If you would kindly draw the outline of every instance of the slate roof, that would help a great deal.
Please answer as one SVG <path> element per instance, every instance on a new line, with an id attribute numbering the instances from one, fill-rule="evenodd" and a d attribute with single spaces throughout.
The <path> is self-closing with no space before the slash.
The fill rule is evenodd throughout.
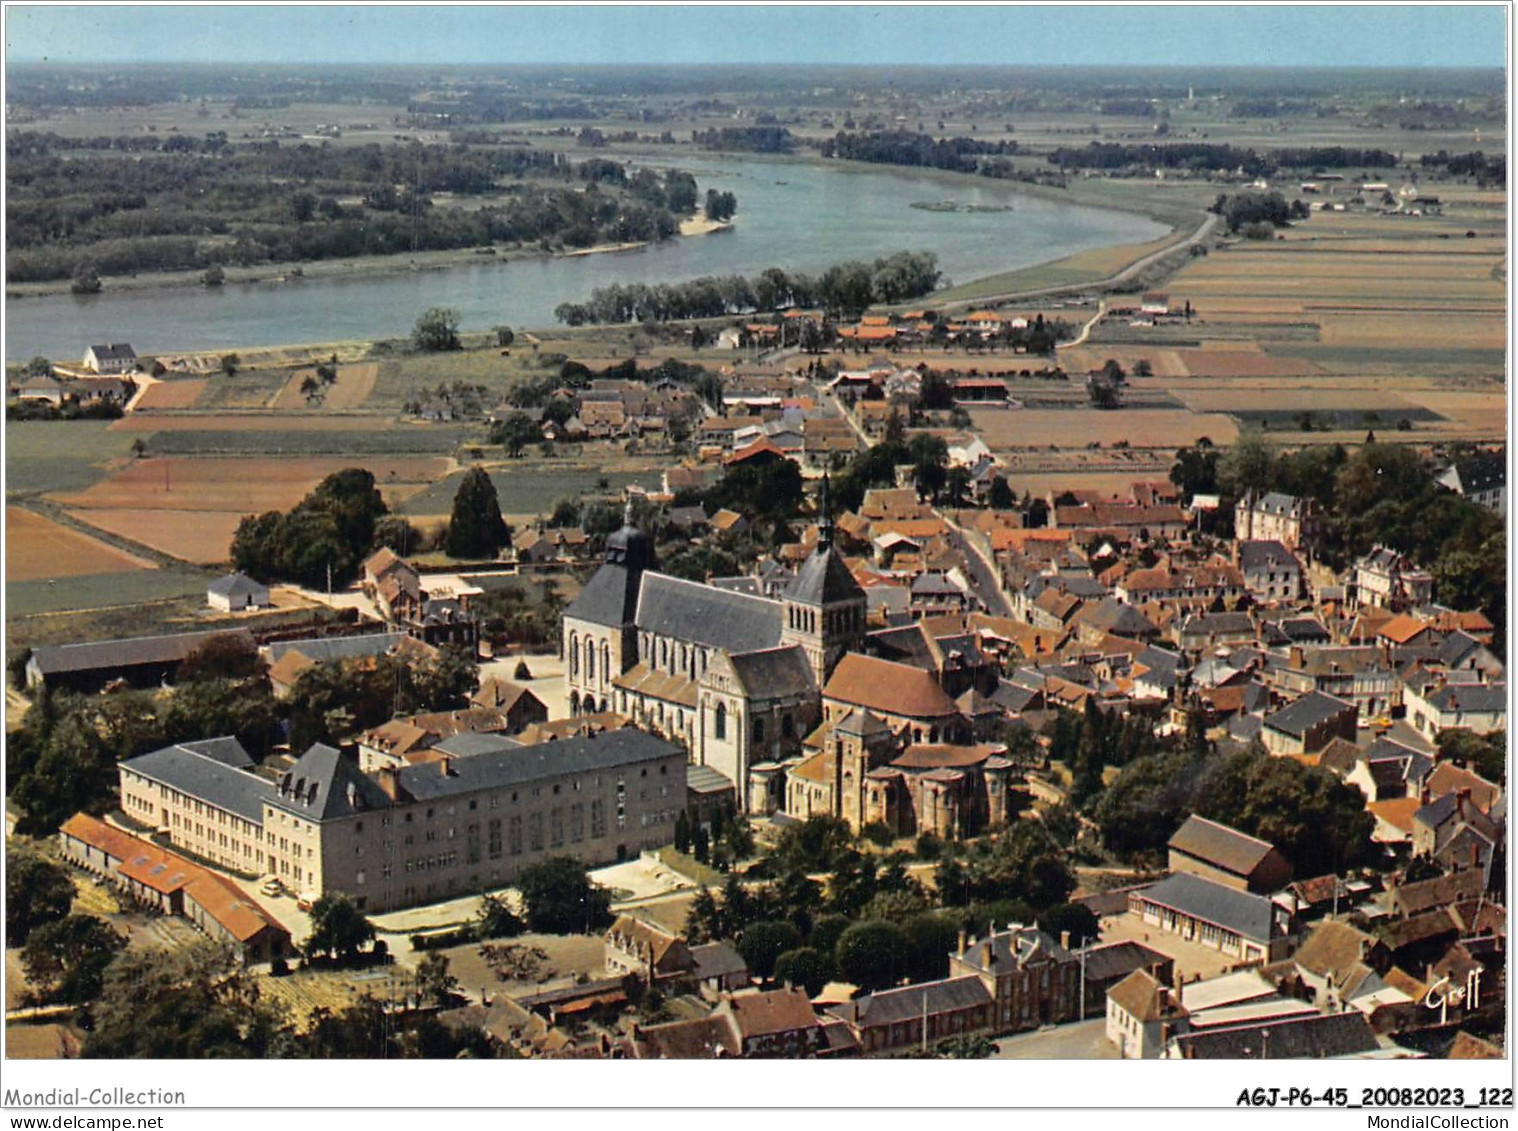
<path id="1" fill-rule="evenodd" d="M 1264 897 L 1237 891 L 1217 883 L 1184 873 L 1177 873 L 1143 890 L 1142 899 L 1212 924 L 1223 927 L 1252 942 L 1269 943 L 1274 906 Z"/>
<path id="2" fill-rule="evenodd" d="M 132 346 L 127 343 L 113 343 L 109 344 L 93 345 L 90 348 L 98 360 L 135 360 L 137 356 Z"/>
<path id="3" fill-rule="evenodd" d="M 263 819 L 263 802 L 275 800 L 275 788 L 271 782 L 223 760 L 229 752 L 223 744 L 236 739 L 217 739 L 214 754 L 195 749 L 203 744 L 170 746 L 137 757 L 122 763 L 128 770 L 237 815 L 249 821 L 261 823 Z"/>
<path id="4" fill-rule="evenodd" d="M 1085 962 L 1085 975 L 1088 981 L 1109 981 L 1137 970 L 1144 970 L 1172 962 L 1170 957 L 1141 943 L 1129 939 L 1094 947 L 1086 951 Z M 1124 902 L 1115 909 L 1119 911 L 1126 909 L 1126 896 Z"/>
<path id="5" fill-rule="evenodd" d="M 206 631 L 58 645 L 43 645 L 34 649 L 30 660 L 43 675 L 128 667 L 181 661 L 214 636 L 232 636 L 253 648 L 253 637 L 244 629 L 228 631 Z"/>
<path id="6" fill-rule="evenodd" d="M 335 748 L 318 743 L 313 745 L 280 777 L 271 804 L 314 821 L 341 819 L 369 810 L 387 808 L 391 800 L 374 780 L 361 772 Z M 440 774 L 435 766 L 427 766 L 433 774 Z"/>
<path id="7" fill-rule="evenodd" d="M 860 1029 L 890 1025 L 901 1021 L 920 1020 L 925 1010 L 931 1016 L 989 1005 L 993 1000 L 979 977 L 966 976 L 878 992 L 830 1008 L 828 1012 Z"/>
<path id="8" fill-rule="evenodd" d="M 1274 730 L 1297 737 L 1305 736 L 1309 729 L 1337 715 L 1344 710 L 1353 708 L 1352 704 L 1320 692 L 1315 691 L 1303 696 L 1279 710 L 1265 717 L 1263 724 Z"/>
<path id="9" fill-rule="evenodd" d="M 1317 1014 L 1192 1033 L 1175 1038 L 1174 1044 L 1183 1059 L 1285 1059 L 1342 1057 L 1375 1051 L 1379 1046 L 1374 1032 L 1365 1016 L 1357 1011 L 1333 1014 Z"/>
<path id="10" fill-rule="evenodd" d="M 1468 494 L 1490 491 L 1505 486 L 1506 472 L 1505 461 L 1490 452 L 1482 452 L 1475 456 L 1458 462 L 1452 468 L 1458 480 L 1462 493 Z"/>
<path id="11" fill-rule="evenodd" d="M 205 756 L 230 767 L 240 769 L 248 768 L 255 764 L 255 760 L 243 747 L 235 736 L 226 736 L 178 744 L 180 748 Z"/>
<path id="12" fill-rule="evenodd" d="M 273 642 L 267 646 L 271 662 L 277 662 L 290 652 L 297 652 L 316 663 L 383 655 L 408 637 L 403 632 L 386 632 L 342 637 L 313 638 Z"/>
<path id="13" fill-rule="evenodd" d="M 573 774 L 606 771 L 667 758 L 679 753 L 679 746 L 630 726 L 619 730 L 552 741 L 524 747 L 505 738 L 497 738 L 501 748 L 493 752 L 486 751 L 454 761 L 447 776 L 435 764 L 403 768 L 399 771 L 400 785 L 418 801 Z"/>
<path id="14" fill-rule="evenodd" d="M 741 974 L 747 974 L 748 970 L 746 963 L 741 954 L 725 942 L 721 941 L 690 947 L 690 954 L 695 963 L 694 976 L 700 980 L 704 980 Z"/>
<path id="15" fill-rule="evenodd" d="M 775 648 L 779 645 L 783 622 L 782 606 L 779 602 L 728 591 L 656 573 L 643 573 L 635 620 L 638 629 L 662 634 L 736 654 Z"/>
<path id="16" fill-rule="evenodd" d="M 1447 685 L 1427 696 L 1427 703 L 1441 712 L 1506 713 L 1507 693 L 1505 684 L 1466 686 Z"/>
<path id="17" fill-rule="evenodd" d="M 267 594 L 267 587 L 238 571 L 217 579 L 208 585 L 207 590 L 208 594 L 229 597 L 233 596 Z"/>
<path id="18" fill-rule="evenodd" d="M 1192 814 L 1169 840 L 1168 847 L 1242 877 L 1248 877 L 1274 849 L 1268 842 L 1249 836 L 1230 827 Z"/>
<path id="19" fill-rule="evenodd" d="M 1300 563 L 1287 547 L 1275 540 L 1252 540 L 1238 543 L 1239 567 L 1247 572 L 1263 570 L 1301 570 Z"/>
<path id="20" fill-rule="evenodd" d="M 865 636 L 864 645 L 871 654 L 887 660 L 931 671 L 936 669 L 936 660 L 929 640 L 919 621 L 906 625 L 872 631 Z"/>
<path id="21" fill-rule="evenodd" d="M 817 691 L 812 668 L 800 646 L 792 645 L 732 655 L 729 660 L 739 681 L 752 697 L 758 699 L 815 695 Z"/>
<path id="22" fill-rule="evenodd" d="M 837 550 L 830 547 L 815 552 L 804 562 L 789 588 L 788 595 L 791 600 L 812 605 L 820 605 L 849 600 L 863 600 L 864 592 L 846 566 Z"/>

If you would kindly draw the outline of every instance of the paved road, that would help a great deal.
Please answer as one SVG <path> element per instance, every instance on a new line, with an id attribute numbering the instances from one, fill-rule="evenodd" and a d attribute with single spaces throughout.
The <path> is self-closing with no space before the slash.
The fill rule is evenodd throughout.
<path id="1" fill-rule="evenodd" d="M 949 527 L 948 539 L 965 561 L 977 596 L 984 602 L 987 611 L 993 615 L 1006 617 L 1011 615 L 1011 607 L 998 582 L 998 576 L 993 563 L 988 561 L 958 527 L 945 516 L 945 521 Z"/>
<path id="2" fill-rule="evenodd" d="M 1115 274 L 1104 279 L 1078 284 L 1071 284 L 984 296 L 968 300 L 960 300 L 944 304 L 947 309 L 976 307 L 992 304 L 1043 298 L 1066 294 L 1077 294 L 1113 288 L 1127 282 L 1156 262 L 1181 248 L 1195 246 L 1210 237 L 1220 220 L 1218 215 L 1209 213 L 1195 232 L 1190 236 L 1142 257 Z"/>
<path id="3" fill-rule="evenodd" d="M 1088 1021 L 1056 1026 L 1046 1030 L 1015 1035 L 997 1041 L 994 1059 L 1121 1060 L 1118 1049 L 1105 1037 L 1105 1017 L 1099 1017 Z"/>

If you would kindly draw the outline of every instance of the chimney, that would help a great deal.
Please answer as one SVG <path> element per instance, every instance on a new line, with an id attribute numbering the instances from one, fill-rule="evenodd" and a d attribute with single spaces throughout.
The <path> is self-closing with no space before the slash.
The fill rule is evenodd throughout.
<path id="1" fill-rule="evenodd" d="M 967 940 L 967 932 L 962 928 L 958 931 L 957 952 L 958 957 L 963 958 L 966 952 Z"/>
<path id="2" fill-rule="evenodd" d="M 1071 935 L 1069 930 L 1063 930 L 1060 934 L 1060 942 L 1061 948 L 1068 951 L 1070 949 Z"/>
<path id="3" fill-rule="evenodd" d="M 391 801 L 398 801 L 400 797 L 400 789 L 398 780 L 399 772 L 398 767 L 390 764 L 380 765 L 376 773 L 377 782 L 382 790 Z"/>
<path id="4" fill-rule="evenodd" d="M 453 767 L 453 757 L 445 755 L 440 759 L 438 764 L 442 776 L 447 777 L 456 776 Z"/>
<path id="5" fill-rule="evenodd" d="M 1463 820 L 1467 819 L 1466 806 L 1469 801 L 1471 791 L 1469 787 L 1462 787 L 1456 790 L 1456 812 L 1459 819 Z"/>
<path id="6" fill-rule="evenodd" d="M 1419 797 L 1420 807 L 1427 806 L 1431 801 L 1430 788 L 1426 776 L 1420 787 Z"/>
<path id="7" fill-rule="evenodd" d="M 1289 649 L 1289 661 L 1292 668 L 1300 668 L 1304 666 L 1304 649 L 1299 645 L 1292 645 Z"/>
<path id="8" fill-rule="evenodd" d="M 980 949 L 981 953 L 980 968 L 989 970 L 992 964 L 992 954 L 993 948 L 992 943 L 989 939 L 981 943 Z"/>

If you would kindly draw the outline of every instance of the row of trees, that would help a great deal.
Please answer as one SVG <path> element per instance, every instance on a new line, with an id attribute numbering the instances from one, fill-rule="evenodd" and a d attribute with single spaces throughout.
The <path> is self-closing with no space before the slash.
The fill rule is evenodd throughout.
<path id="1" fill-rule="evenodd" d="M 934 253 L 903 251 L 868 263 L 853 261 L 834 265 L 817 277 L 790 273 L 771 267 L 750 280 L 741 276 L 705 277 L 678 284 L 615 284 L 594 290 L 588 302 L 559 304 L 554 316 L 571 326 L 718 317 L 747 312 L 766 313 L 792 307 L 821 307 L 831 315 L 852 320 L 873 304 L 902 302 L 930 293 L 941 278 Z"/>
<path id="2" fill-rule="evenodd" d="M 1049 162 L 1063 167 L 1114 170 L 1132 167 L 1182 169 L 1203 173 L 1219 170 L 1238 170 L 1248 176 L 1266 176 L 1283 169 L 1383 169 L 1396 167 L 1398 156 L 1382 149 L 1333 146 L 1317 147 L 1284 147 L 1259 150 L 1215 143 L 1183 142 L 1160 144 L 1128 144 L 1112 142 L 1091 142 L 1085 148 L 1059 147 L 1048 155 Z"/>
<path id="3" fill-rule="evenodd" d="M 1280 192 L 1261 193 L 1247 192 L 1230 195 L 1220 193 L 1209 210 L 1225 218 L 1229 232 L 1235 233 L 1263 223 L 1276 227 L 1286 226 L 1293 221 L 1304 220 L 1310 216 L 1310 210 L 1300 199 L 1288 203 Z"/>
<path id="4" fill-rule="evenodd" d="M 970 173 L 978 172 L 984 163 L 979 158 L 986 156 L 1009 156 L 1018 153 L 1018 143 L 1012 140 L 988 141 L 964 137 L 936 138 L 928 134 L 904 131 L 853 133 L 840 131 L 836 136 L 823 142 L 819 150 L 824 157 L 912 167 L 924 167 Z"/>

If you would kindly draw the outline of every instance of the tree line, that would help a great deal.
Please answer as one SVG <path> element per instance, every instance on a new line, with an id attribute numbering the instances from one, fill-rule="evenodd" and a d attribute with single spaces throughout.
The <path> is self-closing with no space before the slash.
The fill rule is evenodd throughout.
<path id="1" fill-rule="evenodd" d="M 692 130 L 692 142 L 706 149 L 733 152 L 774 153 L 789 153 L 793 151 L 795 139 L 787 128 L 769 125 L 758 125 L 743 127 L 719 127 L 702 131 Z"/>
<path id="2" fill-rule="evenodd" d="M 1420 166 L 1426 169 L 1442 169 L 1451 176 L 1468 177 L 1474 178 L 1479 186 L 1502 185 L 1506 183 L 1506 159 L 1504 155 L 1496 154 L 1489 157 L 1480 151 L 1453 155 L 1442 149 L 1434 154 L 1425 154 L 1420 157 Z"/>
<path id="3" fill-rule="evenodd" d="M 434 145 L 340 147 L 263 143 L 232 149 L 221 139 L 169 138 L 125 161 L 115 145 L 77 144 L 34 132 L 8 140 L 7 280 L 33 282 L 82 276 L 324 259 L 508 244 L 584 247 L 601 242 L 643 242 L 668 238 L 678 231 L 678 217 L 695 211 L 698 201 L 696 181 L 688 171 L 636 169 L 600 157 L 574 163 L 561 154 L 523 148 Z M 438 207 L 432 199 L 438 193 L 499 198 L 477 209 Z"/>
<path id="4" fill-rule="evenodd" d="M 1011 156 L 1018 152 L 1017 142 L 1012 140 L 986 141 L 966 137 L 935 138 L 927 134 L 904 131 L 850 133 L 841 131 L 821 144 L 820 150 L 823 157 L 902 166 L 926 167 L 974 174 L 982 168 L 982 156 Z"/>
<path id="5" fill-rule="evenodd" d="M 1263 176 L 1285 169 L 1391 168 L 1398 164 L 1398 156 L 1381 149 L 1334 146 L 1322 147 L 1285 147 L 1260 150 L 1213 143 L 1126 144 L 1113 142 L 1092 142 L 1083 148 L 1059 146 L 1047 156 L 1050 163 L 1065 167 L 1113 170 L 1135 167 L 1154 167 L 1205 172 L 1222 169 L 1242 171 L 1246 175 Z"/>
<path id="6" fill-rule="evenodd" d="M 772 266 L 749 280 L 741 276 L 705 277 L 674 284 L 615 284 L 593 290 L 589 301 L 579 303 L 565 302 L 556 307 L 555 317 L 571 326 L 718 317 L 741 313 L 769 313 L 792 307 L 821 307 L 838 318 L 854 318 L 874 304 L 906 301 L 932 292 L 941 277 L 934 253 L 905 251 L 869 262 L 853 261 L 836 264 L 817 276 L 790 273 Z"/>

